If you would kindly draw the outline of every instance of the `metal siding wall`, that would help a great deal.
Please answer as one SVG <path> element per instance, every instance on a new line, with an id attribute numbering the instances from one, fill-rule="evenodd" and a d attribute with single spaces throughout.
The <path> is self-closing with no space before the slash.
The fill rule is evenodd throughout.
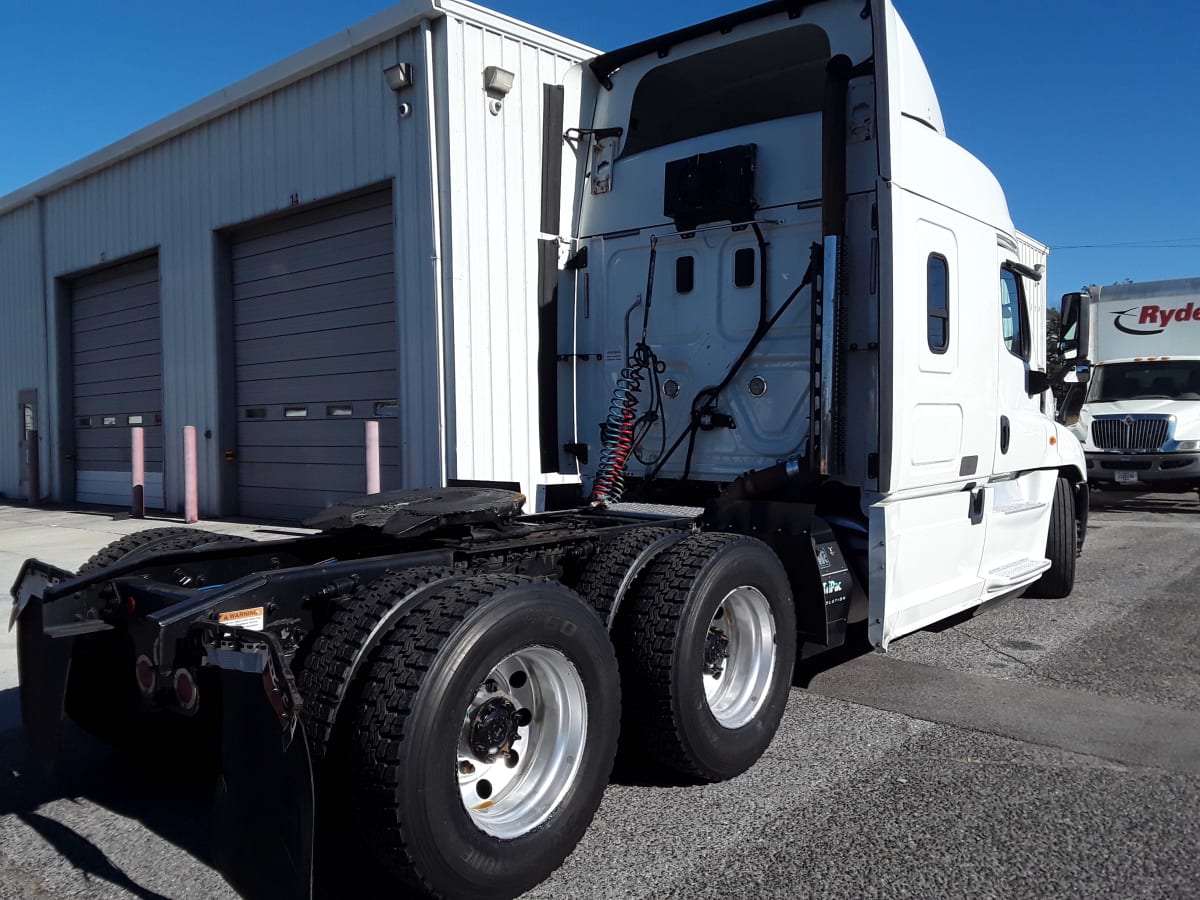
<path id="1" fill-rule="evenodd" d="M 0 494 L 12 498 L 18 496 L 20 479 L 20 422 L 17 412 L 17 392 L 24 388 L 37 388 L 42 452 L 42 491 L 48 493 L 50 486 L 50 475 L 46 462 L 49 452 L 49 414 L 50 394 L 46 379 L 45 346 L 44 290 L 39 263 L 40 245 L 37 203 L 33 202 L 0 216 L 0 311 L 5 325 L 0 330 L 0 410 L 4 411 L 0 416 Z"/>
<path id="2" fill-rule="evenodd" d="M 438 312 L 433 302 L 439 269 L 448 307 L 445 313 L 449 422 L 450 476 L 520 480 L 531 492 L 535 483 L 557 479 L 537 473 L 536 410 L 536 244 L 539 204 L 542 82 L 557 82 L 576 59 L 535 46 L 536 37 L 519 38 L 460 19 L 434 21 L 435 72 L 426 71 L 423 34 L 409 31 L 44 196 L 45 271 L 38 271 L 39 229 L 36 203 L 0 216 L 0 309 L 12 325 L 0 334 L 0 403 L 21 387 L 37 387 L 42 408 L 43 486 L 66 495 L 47 459 L 59 459 L 64 449 L 50 443 L 63 426 L 53 399 L 70 390 L 56 360 L 46 361 L 43 348 L 61 346 L 54 288 L 47 299 L 42 286 L 110 261 L 157 249 L 160 261 L 166 498 L 169 510 L 182 507 L 180 428 L 190 423 L 199 429 L 200 510 L 210 515 L 221 508 L 222 451 L 236 446 L 220 404 L 226 375 L 216 363 L 227 291 L 214 258 L 214 232 L 289 208 L 295 199 L 301 204 L 393 179 L 400 418 L 403 426 L 399 462 L 404 485 L 432 484 L 443 475 L 440 423 Z M 515 86 L 498 118 L 486 113 L 481 70 L 494 63 L 518 73 Z M 17 421 L 0 417 L 0 492 L 17 492 Z M 413 63 L 417 84 L 398 97 L 386 87 L 381 70 L 401 60 Z M 436 83 L 440 172 L 429 168 L 430 133 L 425 85 Z M 441 188 L 443 261 L 433 254 L 430 189 Z M 399 120 L 397 103 L 410 103 L 413 115 Z"/>
<path id="3" fill-rule="evenodd" d="M 537 242 L 540 220 L 542 84 L 559 83 L 575 61 L 517 38 L 459 18 L 444 19 L 447 67 L 441 125 L 446 195 L 450 197 L 451 305 L 447 335 L 452 361 L 447 377 L 452 410 L 447 426 L 452 456 L 450 477 L 520 481 L 531 500 L 537 483 L 559 483 L 570 479 L 540 473 L 537 433 Z M 498 116 L 489 114 L 483 89 L 483 69 L 494 64 L 515 73 L 514 86 Z"/>
<path id="4" fill-rule="evenodd" d="M 430 364 L 433 312 L 416 309 L 429 303 L 428 170 L 415 163 L 427 146 L 420 105 L 405 95 L 416 111 L 409 119 L 397 120 L 397 97 L 386 86 L 381 71 L 398 60 L 423 68 L 419 31 L 392 39 L 55 192 L 46 197 L 47 273 L 52 279 L 158 247 L 162 282 L 163 371 L 167 506 L 177 510 L 182 502 L 182 425 L 198 427 L 201 510 L 212 514 L 219 507 L 222 452 L 235 446 L 236 435 L 221 433 L 217 298 L 223 295 L 213 269 L 213 231 L 288 209 L 294 201 L 306 203 L 393 178 L 398 229 L 396 285 L 403 312 L 396 336 L 402 349 L 420 345 L 420 352 L 400 354 L 401 420 L 413 423 L 400 454 L 405 484 L 431 483 L 440 476 L 436 430 L 425 426 L 437 409 L 436 367 Z M 41 293 L 35 271 L 25 274 L 16 308 L 37 310 L 37 342 L 20 339 L 21 351 L 6 358 L 3 378 L 26 378 L 20 386 L 41 386 L 41 323 Z M 16 232 L 13 243 L 30 249 L 10 255 L 14 261 L 36 260 L 37 235 L 36 212 L 32 205 L 0 218 L 0 227 Z M 11 429 L 11 447 L 0 446 L 1 479 L 15 479 L 16 427 L 0 421 L 0 442 Z M 58 391 L 57 376 L 52 374 L 45 398 Z M 12 264 L 6 247 L 0 250 L 5 266 Z"/>

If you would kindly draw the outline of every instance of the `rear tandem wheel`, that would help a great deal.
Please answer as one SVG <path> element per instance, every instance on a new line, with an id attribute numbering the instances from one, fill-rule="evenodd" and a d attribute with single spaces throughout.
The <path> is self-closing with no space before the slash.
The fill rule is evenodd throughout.
<path id="1" fill-rule="evenodd" d="M 618 672 L 612 646 L 604 627 L 573 591 L 560 584 L 507 575 L 471 576 L 436 586 L 404 614 L 384 640 L 364 681 L 354 729 L 353 758 L 354 798 L 362 832 L 386 868 L 405 883 L 431 895 L 454 898 L 513 897 L 544 880 L 576 846 L 592 820 L 611 772 L 619 728 Z"/>
<path id="2" fill-rule="evenodd" d="M 797 646 L 796 617 L 788 575 L 773 550 L 757 539 L 733 534 L 692 534 L 653 561 L 636 584 L 624 682 L 628 688 L 625 698 L 638 734 L 625 736 L 626 746 L 633 739 L 648 747 L 663 765 L 690 777 L 712 782 L 731 778 L 749 769 L 764 753 L 779 726 L 789 693 Z"/>

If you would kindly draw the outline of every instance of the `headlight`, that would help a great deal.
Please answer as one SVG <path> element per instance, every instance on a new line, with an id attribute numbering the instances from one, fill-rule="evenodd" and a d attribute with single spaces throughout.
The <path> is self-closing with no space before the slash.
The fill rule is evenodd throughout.
<path id="1" fill-rule="evenodd" d="M 1193 452 L 1200 451 L 1200 440 L 1179 441 L 1177 448 L 1178 452 Z"/>

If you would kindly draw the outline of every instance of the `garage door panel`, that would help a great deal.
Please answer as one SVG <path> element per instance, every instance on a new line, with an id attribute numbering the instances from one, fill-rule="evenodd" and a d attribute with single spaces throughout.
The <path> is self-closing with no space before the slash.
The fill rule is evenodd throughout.
<path id="1" fill-rule="evenodd" d="M 324 407 L 331 403 L 382 399 L 395 396 L 397 387 L 395 369 L 384 371 L 313 377 L 297 377 L 288 379 L 285 387 L 280 387 L 277 381 L 243 382 L 239 392 L 239 403 L 252 407 L 260 404 L 281 403 L 291 405 L 293 409 L 316 407 L 308 410 L 306 417 L 326 416 Z M 298 412 L 293 417 L 302 417 Z"/>
<path id="2" fill-rule="evenodd" d="M 368 208 L 349 212 L 334 219 L 315 220 L 307 224 L 275 231 L 258 238 L 240 240 L 232 255 L 235 263 L 258 256 L 322 241 L 332 234 L 356 234 L 376 228 L 392 228 L 392 212 L 390 207 L 374 206 Z"/>
<path id="3" fill-rule="evenodd" d="M 316 359 L 352 353 L 379 353 L 396 346 L 397 333 L 390 323 L 378 323 L 372 326 L 343 329 L 329 329 L 323 332 L 239 341 L 236 354 L 238 365 L 252 365 L 289 359 L 299 360 Z"/>
<path id="4" fill-rule="evenodd" d="M 108 377 L 101 380 L 84 382 L 76 384 L 75 395 L 78 398 L 95 397 L 110 394 L 123 394 L 150 391 L 157 391 L 160 381 L 156 373 L 138 376 L 131 372 L 128 377 L 113 377 L 113 373 L 109 372 Z M 98 367 L 90 366 L 88 371 L 94 375 L 99 375 Z"/>
<path id="5" fill-rule="evenodd" d="M 71 283 L 71 291 L 73 302 L 84 302 L 97 297 L 118 295 L 144 285 L 157 284 L 159 280 L 157 256 L 149 256 L 136 261 L 125 263 L 73 279 Z"/>
<path id="6" fill-rule="evenodd" d="M 323 223 L 354 215 L 365 210 L 384 209 L 391 217 L 391 186 L 381 186 L 367 192 L 329 204 L 314 205 L 279 218 L 241 227 L 237 233 L 237 243 L 232 249 L 233 259 L 246 253 L 242 248 L 243 243 L 252 248 L 257 240 L 297 229 L 302 229 L 314 224 Z"/>
<path id="7" fill-rule="evenodd" d="M 344 264 L 390 254 L 394 238 L 391 226 L 387 225 L 312 242 L 274 253 L 258 255 L 235 261 L 233 267 L 234 284 L 238 285 L 289 274 Z"/>
<path id="8" fill-rule="evenodd" d="M 152 377 L 161 372 L 161 357 L 157 352 L 122 358 L 118 355 L 118 351 L 113 351 L 109 360 L 90 361 L 90 357 L 99 351 L 92 351 L 85 355 L 89 357 L 89 361 L 76 359 L 75 380 L 77 389 L 102 382 L 121 382 L 129 378 Z"/>
<path id="9" fill-rule="evenodd" d="M 125 416 L 144 412 L 148 408 L 152 408 L 160 402 L 161 392 L 156 390 L 145 390 L 133 392 L 90 397 L 76 397 L 74 409 L 76 420 L 84 417 Z"/>
<path id="10" fill-rule="evenodd" d="M 155 280 L 148 283 L 135 286 L 127 290 L 102 294 L 84 299 L 73 294 L 73 303 L 76 313 L 73 317 L 73 326 L 78 327 L 87 327 L 97 317 L 112 315 L 129 310 L 137 310 L 144 316 L 158 316 L 159 283 Z"/>
<path id="11" fill-rule="evenodd" d="M 394 350 L 369 353 L 365 352 L 352 355 L 341 354 L 334 356 L 305 360 L 302 364 L 303 374 L 314 376 L 352 374 L 363 371 L 394 371 L 397 359 Z M 293 360 L 283 360 L 237 366 L 238 378 L 247 382 L 294 377 L 297 373 L 297 362 Z"/>
<path id="12" fill-rule="evenodd" d="M 359 259 L 340 264 L 329 265 L 323 268 L 296 272 L 237 285 L 234 290 L 235 301 L 283 293 L 317 286 L 336 285 L 359 278 L 394 274 L 393 261 L 389 254 L 365 259 Z"/>
<path id="13" fill-rule="evenodd" d="M 371 275 L 334 284 L 322 285 L 280 294 L 270 294 L 241 300 L 235 307 L 235 326 L 328 312 L 332 308 L 350 309 L 382 303 L 390 304 L 394 295 L 394 281 L 391 272 L 380 275 Z"/>
<path id="14" fill-rule="evenodd" d="M 159 341 L 161 332 L 158 318 L 154 318 L 135 322 L 117 327 L 85 331 L 72 335 L 72 347 L 79 352 L 85 352 L 102 349 L 127 348 L 134 344 Z"/>
<path id="15" fill-rule="evenodd" d="M 238 329 L 239 338 L 246 342 L 259 338 L 267 338 L 327 331 L 342 328 L 355 328 L 365 325 L 389 325 L 395 322 L 394 309 L 390 303 L 375 303 L 368 305 L 338 309 L 336 313 L 325 311 L 315 311 L 306 315 L 295 315 L 274 320 L 242 324 Z M 394 345 L 396 338 L 392 335 Z"/>
<path id="16" fill-rule="evenodd" d="M 155 509 L 162 506 L 163 434 L 158 422 L 162 412 L 161 369 L 161 335 L 157 257 L 147 257 L 70 281 L 71 312 L 72 408 L 77 501 L 127 505 L 131 500 L 130 415 L 141 417 L 145 431 L 147 482 L 147 505 Z"/>
<path id="17" fill-rule="evenodd" d="M 239 502 L 242 514 L 294 520 L 304 518 L 329 504 L 364 492 L 366 484 L 364 418 L 377 414 L 376 402 L 386 402 L 393 410 L 397 389 L 397 332 L 393 267 L 394 234 L 390 188 L 308 210 L 240 231 L 231 242 L 233 283 L 234 377 L 236 386 Z M 391 417 L 381 425 L 381 455 L 391 480 L 397 475 L 399 423 Z"/>
<path id="18" fill-rule="evenodd" d="M 108 471 L 116 469 L 130 469 L 131 453 L 130 443 L 127 438 L 123 443 L 113 443 L 92 448 L 88 461 L 77 466 L 82 470 L 93 470 Z M 145 447 L 145 463 L 147 471 L 162 471 L 163 456 L 162 447 Z M 122 465 L 112 465 L 118 462 Z"/>
<path id="19" fill-rule="evenodd" d="M 77 335 L 83 333 L 118 326 L 126 325 L 145 320 L 158 320 L 158 309 L 157 302 L 152 297 L 152 302 L 133 307 L 119 308 L 105 312 L 97 312 L 86 316 L 78 315 L 73 324 L 73 334 Z"/>
<path id="20" fill-rule="evenodd" d="M 128 449 L 131 443 L 130 426 L 92 426 L 94 427 L 79 427 L 76 437 L 76 450 L 98 450 L 103 448 L 120 447 Z M 144 427 L 144 440 L 147 456 L 153 452 L 161 462 L 162 456 L 162 426 Z M 91 458 L 90 451 L 87 455 Z"/>
<path id="21" fill-rule="evenodd" d="M 337 464 L 315 459 L 293 463 L 277 461 L 259 463 L 242 460 L 239 467 L 240 484 L 246 487 L 269 488 L 277 486 L 281 479 L 301 490 L 317 490 L 333 495 L 353 496 L 364 494 L 366 489 L 366 471 L 362 459 L 353 464 Z"/>
<path id="22" fill-rule="evenodd" d="M 245 446 L 240 449 L 239 460 L 246 465 L 306 464 L 314 463 L 349 468 L 365 466 L 365 449 L 361 441 L 357 446 L 317 446 L 261 447 Z"/>
<path id="23" fill-rule="evenodd" d="M 240 418 L 238 426 L 239 455 L 249 449 L 289 448 L 299 446 L 336 447 L 352 447 L 361 449 L 365 447 L 364 419 L 312 419 L 288 421 L 281 423 L 277 420 L 260 421 Z M 399 437 L 398 421 L 394 419 L 380 420 L 380 441 L 383 446 L 395 446 Z M 281 424 L 286 426 L 286 432 L 281 432 Z"/>

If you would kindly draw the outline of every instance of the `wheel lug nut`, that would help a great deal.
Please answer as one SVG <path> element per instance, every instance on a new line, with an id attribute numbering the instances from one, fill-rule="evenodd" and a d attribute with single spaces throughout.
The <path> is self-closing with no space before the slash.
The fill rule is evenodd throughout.
<path id="1" fill-rule="evenodd" d="M 499 691 L 499 685 L 494 679 L 488 679 L 484 684 L 485 690 L 489 693 L 495 693 Z"/>
<path id="2" fill-rule="evenodd" d="M 458 770 L 461 775 L 470 775 L 475 773 L 475 766 L 468 760 L 461 760 L 458 765 Z"/>

